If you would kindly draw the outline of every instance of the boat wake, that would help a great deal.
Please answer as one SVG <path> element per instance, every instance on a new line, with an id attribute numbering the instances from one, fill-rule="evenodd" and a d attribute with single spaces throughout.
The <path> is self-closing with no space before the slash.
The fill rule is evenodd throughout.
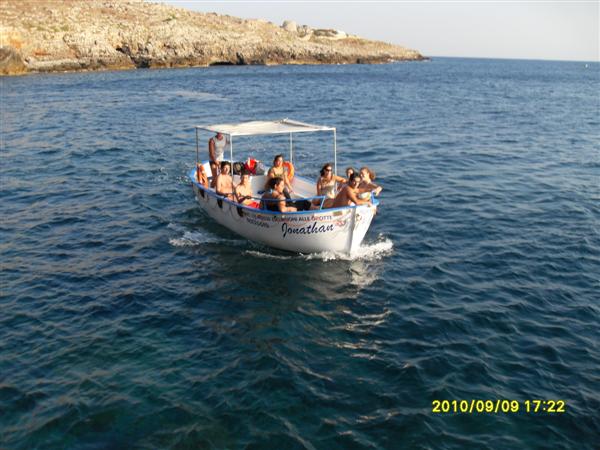
<path id="1" fill-rule="evenodd" d="M 285 260 L 295 259 L 331 261 L 354 261 L 358 260 L 369 261 L 375 261 L 391 255 L 393 252 L 393 243 L 390 239 L 380 235 L 375 242 L 369 243 L 364 242 L 360 247 L 350 254 L 328 251 L 309 254 L 285 255 L 269 253 L 266 251 L 248 250 L 243 253 L 262 258 Z"/>
<path id="2" fill-rule="evenodd" d="M 174 224 L 169 224 L 168 228 L 175 230 L 179 232 L 183 232 L 182 236 L 169 239 L 170 244 L 175 247 L 183 247 L 196 246 L 204 244 L 239 244 L 245 241 L 239 240 L 222 238 L 208 232 L 196 231 L 187 231 L 183 228 Z"/>

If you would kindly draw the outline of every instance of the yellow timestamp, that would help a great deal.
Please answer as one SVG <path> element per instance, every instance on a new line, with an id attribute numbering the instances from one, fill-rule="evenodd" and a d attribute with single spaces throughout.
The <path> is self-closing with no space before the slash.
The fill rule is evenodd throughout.
<path id="1" fill-rule="evenodd" d="M 453 413 L 480 414 L 479 413 L 497 414 L 502 413 L 517 413 L 521 412 L 530 413 L 541 413 L 558 414 L 566 412 L 566 402 L 563 400 L 527 400 L 522 401 L 502 399 L 491 400 L 473 399 L 468 400 L 432 400 L 432 413 L 446 414 Z"/>

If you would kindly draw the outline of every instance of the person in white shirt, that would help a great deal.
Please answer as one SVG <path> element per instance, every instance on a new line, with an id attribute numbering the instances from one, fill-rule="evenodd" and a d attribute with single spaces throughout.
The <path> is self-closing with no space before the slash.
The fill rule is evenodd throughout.
<path id="1" fill-rule="evenodd" d="M 208 144 L 209 156 L 209 162 L 212 174 L 211 187 L 215 188 L 217 176 L 219 172 L 219 167 L 224 156 L 224 153 L 227 142 L 226 138 L 218 131 L 215 136 L 210 139 Z"/>

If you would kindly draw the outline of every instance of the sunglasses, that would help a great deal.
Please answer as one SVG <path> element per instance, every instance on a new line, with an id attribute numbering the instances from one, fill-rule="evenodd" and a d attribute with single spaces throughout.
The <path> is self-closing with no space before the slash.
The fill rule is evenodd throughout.
<path id="1" fill-rule="evenodd" d="M 333 170 L 330 168 L 326 168 L 325 170 L 326 172 L 330 172 Z"/>

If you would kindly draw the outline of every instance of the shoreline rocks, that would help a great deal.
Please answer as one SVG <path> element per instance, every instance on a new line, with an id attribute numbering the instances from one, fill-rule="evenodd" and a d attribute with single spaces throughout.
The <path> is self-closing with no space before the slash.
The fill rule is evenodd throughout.
<path id="1" fill-rule="evenodd" d="M 394 61 L 411 61 L 427 59 L 416 51 L 390 44 L 365 39 L 332 29 L 313 29 L 306 25 L 299 26 L 291 20 L 285 21 L 281 27 L 259 19 L 241 19 L 230 16 L 195 12 L 158 3 L 147 3 L 140 0 L 67 0 L 60 2 L 49 0 L 4 0 L 0 5 L 0 75 L 15 75 L 34 72 L 45 72 L 224 65 L 328 64 L 383 63 Z"/>

